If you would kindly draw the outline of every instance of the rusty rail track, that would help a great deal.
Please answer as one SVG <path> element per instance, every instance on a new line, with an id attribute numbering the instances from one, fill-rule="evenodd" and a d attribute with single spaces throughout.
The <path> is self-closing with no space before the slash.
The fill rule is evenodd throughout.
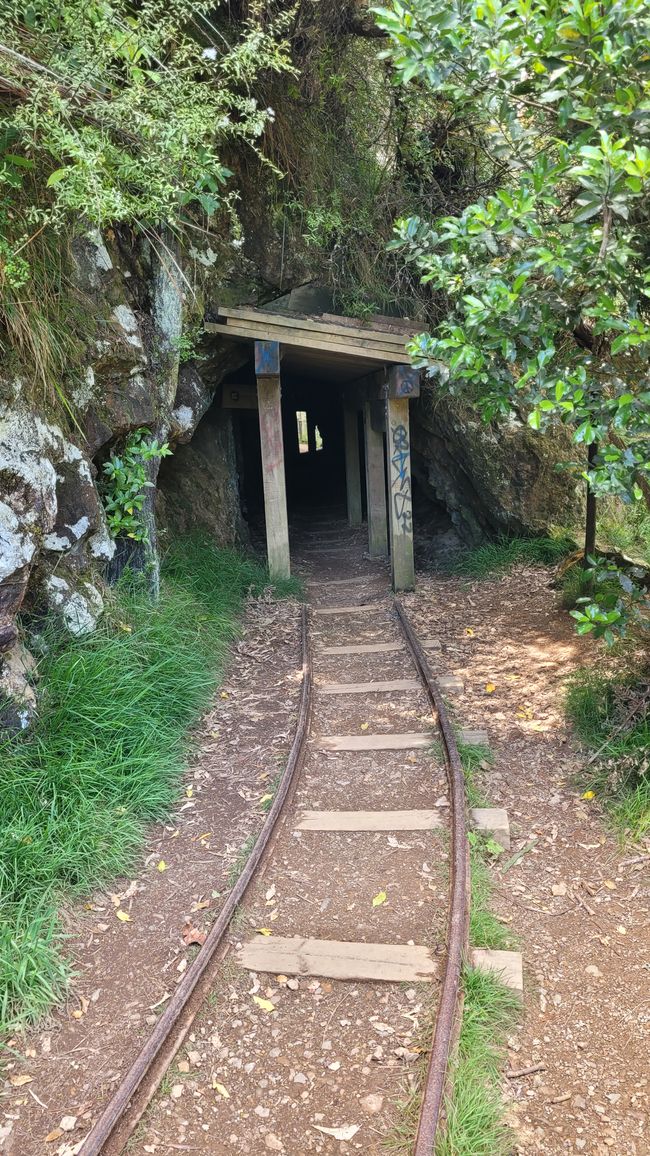
<path id="1" fill-rule="evenodd" d="M 131 1132 L 140 1119 L 156 1090 L 161 1077 L 155 1074 L 158 1061 L 170 1051 L 172 1058 L 190 1027 L 196 1008 L 190 1008 L 190 1001 L 200 983 L 218 962 L 219 951 L 232 918 L 268 848 L 275 830 L 303 763 L 305 746 L 309 731 L 312 697 L 312 669 L 308 628 L 308 608 L 305 604 L 302 608 L 301 630 L 302 650 L 302 686 L 297 726 L 287 765 L 265 822 L 244 868 L 213 925 L 204 945 L 192 967 L 188 969 L 150 1036 L 128 1072 L 82 1145 L 81 1156 L 98 1156 L 116 1133 L 128 1113 Z M 132 1109 L 134 1099 L 142 1089 L 144 1094 Z M 170 1061 L 166 1059 L 163 1065 L 163 1071 Z"/>
<path id="2" fill-rule="evenodd" d="M 466 816 L 464 773 L 453 730 L 441 691 L 432 674 L 425 654 L 402 605 L 396 597 L 395 605 L 399 621 L 419 674 L 424 684 L 439 725 L 445 754 L 451 801 L 451 868 L 450 897 L 447 926 L 447 948 L 443 977 L 413 1156 L 429 1156 L 433 1153 L 447 1079 L 449 1058 L 460 1024 L 461 1006 L 460 1002 L 462 965 L 468 942 L 470 890 L 469 859 Z"/>
<path id="3" fill-rule="evenodd" d="M 147 1041 L 81 1147 L 80 1156 L 120 1153 L 151 1101 L 166 1070 L 183 1041 L 228 948 L 223 942 L 234 914 L 263 860 L 268 856 L 278 824 L 293 793 L 303 762 L 312 709 L 312 665 L 309 640 L 309 610 L 304 604 L 301 619 L 302 659 L 302 686 L 296 730 L 287 765 L 267 817 L 241 875 L 230 892 L 194 964 L 184 976 Z M 469 867 L 463 770 L 453 731 L 442 695 L 410 620 L 398 598 L 393 603 L 410 654 L 427 693 L 441 733 L 447 769 L 451 803 L 451 870 L 446 959 L 413 1156 L 432 1156 L 446 1088 L 449 1058 L 459 1029 L 461 1009 L 460 980 L 467 943 L 469 916 Z"/>

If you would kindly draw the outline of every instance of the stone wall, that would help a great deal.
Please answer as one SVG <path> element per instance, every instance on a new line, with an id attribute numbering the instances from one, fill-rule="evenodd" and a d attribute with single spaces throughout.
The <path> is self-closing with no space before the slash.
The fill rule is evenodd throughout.
<path id="1" fill-rule="evenodd" d="M 557 469 L 557 461 L 571 459 L 574 451 L 568 435 L 541 436 L 516 418 L 496 426 L 486 425 L 467 407 L 460 405 L 456 399 L 439 396 L 432 385 L 426 384 L 411 409 L 413 472 L 422 490 L 447 508 L 461 540 L 471 546 L 498 534 L 517 535 L 545 534 L 555 528 L 571 530 L 580 523 L 582 514 L 576 483 L 567 472 Z"/>

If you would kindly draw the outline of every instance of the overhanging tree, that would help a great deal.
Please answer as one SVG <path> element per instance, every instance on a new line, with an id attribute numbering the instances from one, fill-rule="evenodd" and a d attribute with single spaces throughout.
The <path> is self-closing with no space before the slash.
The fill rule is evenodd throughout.
<path id="1" fill-rule="evenodd" d="M 542 431 L 558 421 L 570 428 L 577 458 L 571 465 L 588 489 L 585 553 L 597 579 L 608 579 L 574 613 L 581 633 L 593 631 L 611 641 L 631 617 L 644 621 L 648 602 L 626 574 L 595 562 L 595 496 L 613 495 L 627 503 L 647 501 L 650 494 L 649 264 L 650 114 L 650 4 L 645 0 L 546 2 L 531 0 L 395 0 L 391 7 L 374 9 L 377 21 L 390 38 L 390 55 L 398 81 L 426 86 L 481 137 L 488 172 L 498 174 L 492 193 L 457 216 L 429 222 L 417 217 L 397 221 L 395 245 L 419 269 L 422 279 L 445 294 L 448 306 L 442 323 L 414 340 L 409 352 L 448 391 L 469 398 L 488 421 L 523 412 L 532 428 Z"/>

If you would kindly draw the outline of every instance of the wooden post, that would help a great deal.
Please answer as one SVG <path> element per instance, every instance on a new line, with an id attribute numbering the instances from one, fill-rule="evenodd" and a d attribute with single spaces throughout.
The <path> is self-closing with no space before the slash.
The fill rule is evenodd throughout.
<path id="1" fill-rule="evenodd" d="M 344 432 L 347 504 L 348 522 L 350 526 L 359 526 L 362 522 L 361 486 L 357 411 L 344 406 Z"/>
<path id="2" fill-rule="evenodd" d="M 376 428 L 378 423 L 373 424 L 373 405 L 381 406 L 381 403 L 365 402 L 363 411 L 366 470 L 369 552 L 371 557 L 385 557 L 388 553 L 388 539 L 384 437 L 380 428 Z"/>
<path id="3" fill-rule="evenodd" d="M 392 583 L 395 592 L 413 590 L 415 585 L 412 508 L 412 489 L 409 422 L 409 396 L 416 396 L 419 391 L 419 374 L 409 366 L 392 366 L 388 375 L 388 396 L 386 404 L 387 424 L 390 531 Z"/>
<path id="4" fill-rule="evenodd" d="M 255 340 L 255 356 L 264 494 L 268 565 L 271 578 L 287 578 L 290 574 L 290 558 L 282 424 L 279 347 L 279 342 Z"/>

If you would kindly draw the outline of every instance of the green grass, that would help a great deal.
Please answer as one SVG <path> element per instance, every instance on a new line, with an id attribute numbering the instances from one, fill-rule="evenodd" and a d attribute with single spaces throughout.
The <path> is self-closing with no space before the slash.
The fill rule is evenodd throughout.
<path id="1" fill-rule="evenodd" d="M 503 1105 L 500 1089 L 500 1072 L 504 1056 L 504 1046 L 520 1012 L 520 999 L 492 974 L 466 968 L 463 977 L 464 1004 L 462 1024 L 457 1054 L 452 1071 L 452 1090 L 446 1104 L 446 1124 L 436 1144 L 435 1156 L 506 1156 L 513 1151 L 513 1137 L 503 1122 Z"/>
<path id="2" fill-rule="evenodd" d="M 453 572 L 470 578 L 481 579 L 509 572 L 514 566 L 522 562 L 531 563 L 550 564 L 557 563 L 575 549 L 575 544 L 567 537 L 511 538 L 503 537 L 493 542 L 487 543 L 465 553 L 454 563 Z"/>
<path id="3" fill-rule="evenodd" d="M 490 748 L 484 745 L 463 743 L 458 733 L 456 739 L 457 746 L 463 768 L 465 780 L 465 792 L 468 804 L 472 808 L 485 807 L 487 804 L 479 784 L 480 772 L 492 764 L 494 757 Z"/>
<path id="4" fill-rule="evenodd" d="M 490 871 L 482 845 L 482 840 L 478 839 L 470 849 L 471 891 L 472 895 L 470 913 L 469 937 L 471 945 L 475 947 L 502 950 L 510 950 L 513 946 L 513 936 L 491 911 L 489 905 L 490 898 L 493 890 Z"/>
<path id="5" fill-rule="evenodd" d="M 650 831 L 650 703 L 644 696 L 649 680 L 648 672 L 631 672 L 623 676 L 610 676 L 587 669 L 576 671 L 568 682 L 566 700 L 566 713 L 578 737 L 593 761 L 586 765 L 580 779 L 582 790 L 591 790 L 604 804 L 618 830 L 625 838 L 638 839 Z"/>
<path id="6" fill-rule="evenodd" d="M 260 564 L 231 551 L 219 550 L 203 539 L 191 538 L 180 543 L 164 560 L 161 600 L 152 607 L 140 585 L 123 582 L 113 593 L 105 618 L 95 634 L 73 641 L 51 631 L 44 636 L 39 672 L 41 703 L 39 722 L 31 734 L 1 745 L 3 770 L 0 795 L 0 1031 L 35 1020 L 63 994 L 68 973 L 56 911 L 63 900 L 107 884 L 115 876 L 130 871 L 136 863 L 146 823 L 166 817 L 178 796 L 188 748 L 187 731 L 207 706 L 220 677 L 247 591 L 262 593 L 269 581 Z"/>
<path id="7" fill-rule="evenodd" d="M 616 499 L 610 498 L 600 503 L 598 525 L 598 539 L 601 544 L 637 558 L 650 562 L 650 511 L 645 501 L 640 500 L 632 504 L 625 504 Z"/>

